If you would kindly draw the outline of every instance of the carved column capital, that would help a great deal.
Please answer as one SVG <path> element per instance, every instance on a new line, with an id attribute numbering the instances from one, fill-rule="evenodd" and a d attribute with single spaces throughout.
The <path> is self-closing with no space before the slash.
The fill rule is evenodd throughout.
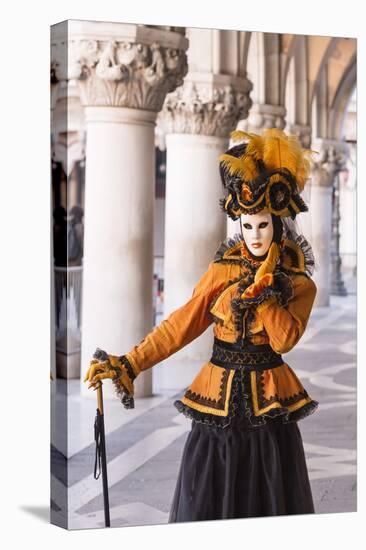
<path id="1" fill-rule="evenodd" d="M 66 66 L 55 58 L 51 59 L 53 78 L 60 79 L 75 80 L 79 83 L 81 101 L 84 106 L 104 106 L 123 107 L 148 110 L 157 112 L 161 110 L 166 95 L 182 84 L 188 69 L 186 51 L 188 47 L 188 41 L 181 33 L 138 25 L 100 22 L 77 21 L 71 20 L 68 24 L 68 38 L 67 43 L 68 53 Z M 56 54 L 60 48 L 58 42 L 66 41 L 64 37 L 53 35 L 53 50 Z"/>
<path id="2" fill-rule="evenodd" d="M 55 31 L 52 29 L 51 36 L 51 54 L 50 77 L 51 111 L 53 111 L 59 98 L 59 93 L 60 83 L 64 80 L 66 80 L 67 56 L 67 33 L 63 34 L 59 31 L 57 34 L 57 40 L 54 40 Z"/>
<path id="3" fill-rule="evenodd" d="M 162 112 L 158 115 L 158 125 L 165 134 L 177 133 L 190 134 L 196 134 L 228 138 L 230 133 L 235 127 L 238 120 L 247 116 L 251 103 L 249 94 L 253 86 L 249 80 L 243 77 L 232 77 L 225 75 L 203 74 L 195 74 L 191 73 L 180 88 L 167 96 Z"/>
<path id="4" fill-rule="evenodd" d="M 293 135 L 296 135 L 303 148 L 307 148 L 306 149 L 310 148 L 312 139 L 312 129 L 310 125 L 296 124 L 291 124 L 289 129 L 289 133 Z"/>
<path id="5" fill-rule="evenodd" d="M 244 131 L 248 131 L 256 133 L 260 133 L 263 129 L 274 128 L 285 129 L 285 122 L 286 110 L 284 106 L 254 103 L 249 112 L 248 117 L 244 120 L 240 120 L 238 128 Z"/>
<path id="6" fill-rule="evenodd" d="M 312 165 L 311 184 L 316 186 L 325 187 L 331 187 L 333 183 L 336 174 L 345 168 L 348 156 L 348 148 L 346 143 L 341 141 L 326 139 L 318 139 L 314 141 L 312 149 L 318 152 L 318 154 Z"/>

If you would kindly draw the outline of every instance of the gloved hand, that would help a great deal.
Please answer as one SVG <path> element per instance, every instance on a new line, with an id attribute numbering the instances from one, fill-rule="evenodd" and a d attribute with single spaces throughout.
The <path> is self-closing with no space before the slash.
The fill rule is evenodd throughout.
<path id="1" fill-rule="evenodd" d="M 274 301 L 277 297 L 281 303 L 283 302 L 281 298 L 282 291 L 281 286 L 281 278 L 274 274 L 279 256 L 279 247 L 276 242 L 272 242 L 266 258 L 256 272 L 253 283 L 246 288 L 240 297 L 239 303 L 239 307 L 244 308 L 255 306 L 263 306 L 264 301 L 267 305 Z"/>
<path id="2" fill-rule="evenodd" d="M 280 252 L 279 246 L 276 242 L 272 242 L 268 251 L 268 253 L 266 258 L 258 269 L 255 275 L 254 279 L 255 283 L 259 282 L 266 273 L 271 273 L 275 270 L 277 262 Z"/>
<path id="3" fill-rule="evenodd" d="M 257 307 L 258 311 L 263 309 L 275 301 L 282 307 L 286 306 L 291 299 L 293 298 L 294 294 L 293 284 L 290 277 L 286 274 L 281 272 L 270 273 L 268 272 L 261 277 L 258 281 L 253 283 L 247 287 L 241 295 L 240 300 L 241 307 L 244 308 L 253 306 Z"/>
<path id="4" fill-rule="evenodd" d="M 261 277 L 258 281 L 253 283 L 247 287 L 240 297 L 243 299 L 250 298 L 254 298 L 260 295 L 266 287 L 271 287 L 274 281 L 274 277 L 273 273 L 267 273 Z"/>
<path id="5" fill-rule="evenodd" d="M 134 389 L 133 382 L 136 376 L 129 362 L 125 356 L 117 356 L 108 354 L 98 348 L 94 354 L 83 382 L 89 382 L 88 388 L 97 388 L 100 381 L 104 379 L 111 379 L 115 386 L 118 394 L 121 398 L 121 401 L 126 408 L 134 408 Z"/>

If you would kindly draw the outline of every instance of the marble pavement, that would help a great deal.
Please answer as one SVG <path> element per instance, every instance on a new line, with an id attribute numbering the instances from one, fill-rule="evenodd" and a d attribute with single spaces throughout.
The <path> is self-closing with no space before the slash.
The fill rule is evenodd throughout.
<path id="1" fill-rule="evenodd" d="M 320 402 L 318 411 L 298 423 L 303 437 L 312 488 L 316 513 L 352 512 L 357 510 L 356 468 L 356 282 L 354 277 L 346 275 L 345 282 L 349 293 L 347 297 L 331 296 L 331 306 L 314 309 L 306 332 L 296 348 L 286 355 L 286 359 L 303 382 L 310 395 Z M 190 426 L 190 420 L 176 412 L 173 401 L 183 393 L 183 389 L 162 392 L 150 398 L 137 398 L 134 410 L 125 410 L 117 399 L 105 402 L 111 523 L 113 527 L 166 523 L 177 476 L 181 454 Z M 80 397 L 79 381 L 68 381 L 68 441 L 60 430 L 51 447 L 55 465 L 51 478 L 55 497 L 51 504 L 53 517 L 66 513 L 60 508 L 61 497 L 68 486 L 68 524 L 70 529 L 97 528 L 104 526 L 103 503 L 101 477 L 97 482 L 93 477 L 95 447 L 93 428 L 96 400 Z M 58 380 L 58 391 L 65 392 L 64 381 Z M 52 405 L 57 408 L 57 398 Z"/>

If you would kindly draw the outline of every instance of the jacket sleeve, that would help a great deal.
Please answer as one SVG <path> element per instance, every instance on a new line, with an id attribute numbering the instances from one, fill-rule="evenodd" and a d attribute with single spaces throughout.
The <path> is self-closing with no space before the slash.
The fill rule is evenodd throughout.
<path id="1" fill-rule="evenodd" d="M 317 290 L 316 286 L 313 280 L 303 275 L 296 275 L 292 278 L 293 288 L 293 296 L 286 306 L 280 306 L 276 297 L 272 296 L 260 305 L 257 309 L 268 336 L 271 347 L 278 353 L 285 353 L 291 350 L 300 339 L 304 332 L 313 306 Z"/>
<path id="2" fill-rule="evenodd" d="M 209 315 L 209 306 L 213 295 L 224 282 L 217 277 L 218 264 L 211 262 L 208 268 L 196 285 L 188 302 L 173 312 L 148 334 L 141 342 L 125 355 L 131 364 L 136 374 L 150 368 L 176 352 L 201 335 L 213 321 Z"/>

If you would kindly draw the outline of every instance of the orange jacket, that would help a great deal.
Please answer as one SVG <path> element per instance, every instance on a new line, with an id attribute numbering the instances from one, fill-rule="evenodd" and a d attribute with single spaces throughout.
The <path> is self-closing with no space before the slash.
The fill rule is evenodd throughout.
<path id="1" fill-rule="evenodd" d="M 258 303 L 246 310 L 246 314 L 235 313 L 232 301 L 249 287 L 259 263 L 252 260 L 238 235 L 232 239 L 226 239 L 196 286 L 189 301 L 173 312 L 147 335 L 141 342 L 125 355 L 131 364 L 136 375 L 140 372 L 148 369 L 167 358 L 199 336 L 213 323 L 213 336 L 222 341 L 234 343 L 245 337 L 247 342 L 254 344 L 269 344 L 275 352 L 282 354 L 292 350 L 304 332 L 311 312 L 316 293 L 316 285 L 306 273 L 306 259 L 302 248 L 292 240 L 284 240 L 281 244 L 281 254 L 278 269 L 287 285 L 282 294 L 287 295 L 287 303 L 280 305 L 278 296 L 268 291 L 263 300 L 263 288 L 259 291 Z M 286 412 L 289 418 L 297 419 L 314 411 L 318 403 L 311 399 L 294 372 L 284 361 L 281 366 L 259 372 L 253 369 L 250 373 L 252 408 L 255 416 L 269 415 Z M 197 418 L 200 413 L 208 418 L 228 416 L 233 379 L 236 371 L 218 366 L 208 361 L 202 367 L 179 402 L 182 412 L 196 411 L 192 417 Z M 272 275 L 263 280 L 263 286 L 271 290 Z"/>

